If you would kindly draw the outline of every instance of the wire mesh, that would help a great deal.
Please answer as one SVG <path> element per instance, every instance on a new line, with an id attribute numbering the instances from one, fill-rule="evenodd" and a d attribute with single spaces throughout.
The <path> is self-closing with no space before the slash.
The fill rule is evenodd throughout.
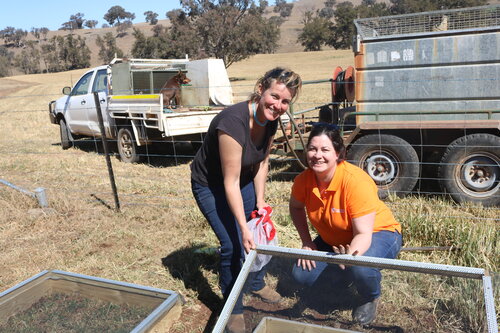
<path id="1" fill-rule="evenodd" d="M 374 39 L 393 36 L 427 33 L 443 31 L 452 31 L 468 29 L 490 28 L 492 29 L 500 27 L 500 5 L 488 6 L 430 12 L 392 16 L 358 19 L 354 21 L 360 35 L 362 39 Z"/>

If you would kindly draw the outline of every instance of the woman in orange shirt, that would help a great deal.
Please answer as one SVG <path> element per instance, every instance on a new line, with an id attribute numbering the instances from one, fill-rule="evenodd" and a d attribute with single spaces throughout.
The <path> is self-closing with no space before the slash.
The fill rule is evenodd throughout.
<path id="1" fill-rule="evenodd" d="M 396 221 L 388 207 L 378 198 L 377 187 L 372 179 L 361 169 L 345 161 L 345 147 L 338 131 L 332 124 L 316 124 L 310 133 L 306 149 L 306 155 L 309 168 L 297 176 L 293 184 L 289 207 L 292 219 L 302 241 L 302 249 L 325 251 L 345 254 L 360 255 L 393 259 L 399 254 L 402 241 L 400 224 Z M 323 273 L 339 275 L 348 281 L 352 281 L 363 301 L 353 310 L 353 319 L 360 324 L 367 325 L 375 319 L 378 300 L 381 292 L 380 284 L 381 278 L 380 269 L 357 266 L 345 267 L 309 260 L 299 259 L 297 264 L 293 269 L 293 276 L 300 283 L 312 286 Z M 313 241 L 308 226 L 307 217 L 319 235 Z M 329 266 L 334 267 L 333 271 L 325 269 Z"/>

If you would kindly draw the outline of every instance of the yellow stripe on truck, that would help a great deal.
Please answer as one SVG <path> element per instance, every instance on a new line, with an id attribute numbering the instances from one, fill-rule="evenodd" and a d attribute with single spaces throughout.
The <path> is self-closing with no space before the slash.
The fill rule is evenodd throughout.
<path id="1" fill-rule="evenodd" d="M 148 95 L 115 95 L 111 96 L 111 99 L 117 100 L 122 99 L 150 99 L 159 98 L 160 95 L 155 95 L 152 94 Z"/>

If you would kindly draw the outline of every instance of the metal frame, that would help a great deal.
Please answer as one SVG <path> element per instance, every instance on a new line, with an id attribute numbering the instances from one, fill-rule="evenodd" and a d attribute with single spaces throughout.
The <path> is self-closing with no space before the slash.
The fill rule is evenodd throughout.
<path id="1" fill-rule="evenodd" d="M 48 207 L 48 203 L 45 191 L 45 188 L 39 187 L 34 190 L 34 192 L 31 192 L 27 190 L 13 184 L 5 180 L 1 179 L 0 178 L 0 183 L 1 183 L 10 187 L 24 194 L 37 199 L 39 204 L 41 208 L 45 208 Z"/>
<path id="2" fill-rule="evenodd" d="M 483 6 L 413 13 L 400 15 L 355 19 L 354 23 L 361 39 L 367 41 L 372 40 L 403 37 L 421 35 L 433 35 L 446 34 L 451 32 L 464 31 L 476 32 L 493 31 L 500 29 L 500 4 Z M 446 18 L 446 28 L 442 29 L 435 27 L 442 22 L 443 18 Z"/>
<path id="3" fill-rule="evenodd" d="M 19 290 L 25 286 L 29 285 L 38 280 L 42 281 L 49 280 L 65 280 L 85 285 L 102 287 L 107 285 L 107 288 L 120 292 L 121 291 L 129 293 L 143 295 L 147 297 L 159 298 L 164 299 L 154 310 L 136 326 L 133 329 L 130 333 L 142 333 L 149 332 L 159 321 L 163 317 L 178 303 L 181 305 L 182 301 L 179 294 L 173 291 L 113 280 L 91 276 L 57 270 L 45 270 L 32 277 L 0 293 L 0 302 L 3 297 L 7 297 L 12 293 Z"/>
<path id="4" fill-rule="evenodd" d="M 250 267 L 258 254 L 277 255 L 277 256 L 318 260 L 330 263 L 362 266 L 389 269 L 412 272 L 465 278 L 472 279 L 482 280 L 483 284 L 484 297 L 486 314 L 488 333 L 498 333 L 498 324 L 496 320 L 496 316 L 493 291 L 491 278 L 486 270 L 479 268 L 418 262 L 394 259 L 346 255 L 333 255 L 327 252 L 288 248 L 272 246 L 259 245 L 255 250 L 250 251 L 227 300 L 212 333 L 223 333 L 227 322 L 250 271 Z"/>

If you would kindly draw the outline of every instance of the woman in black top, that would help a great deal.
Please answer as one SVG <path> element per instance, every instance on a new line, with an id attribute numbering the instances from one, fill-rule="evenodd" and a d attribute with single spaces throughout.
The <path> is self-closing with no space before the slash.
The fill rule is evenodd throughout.
<path id="1" fill-rule="evenodd" d="M 264 197 L 264 189 L 268 171 L 269 150 L 277 129 L 278 118 L 288 109 L 290 104 L 297 96 L 302 84 L 300 77 L 295 73 L 285 68 L 278 67 L 269 71 L 258 80 L 250 100 L 233 105 L 220 112 L 212 121 L 202 146 L 196 155 L 191 166 L 192 191 L 199 207 L 218 238 L 221 246 L 220 286 L 226 300 L 240 270 L 245 254 L 255 247 L 253 236 L 246 225 L 252 210 L 268 207 Z M 251 291 L 267 302 L 277 302 L 281 299 L 278 293 L 265 285 L 263 278 L 266 273 L 263 269 L 249 279 Z M 243 309 L 240 295 L 227 326 L 230 332 L 244 332 Z"/>

